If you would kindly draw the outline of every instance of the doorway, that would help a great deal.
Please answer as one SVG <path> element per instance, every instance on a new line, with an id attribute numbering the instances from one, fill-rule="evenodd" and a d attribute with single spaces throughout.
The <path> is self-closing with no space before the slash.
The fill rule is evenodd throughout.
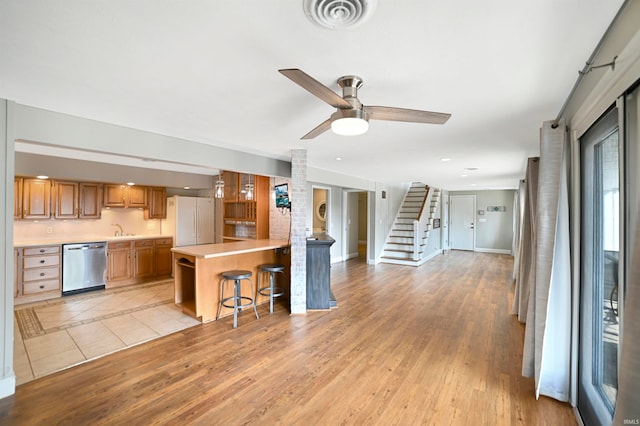
<path id="1" fill-rule="evenodd" d="M 368 204 L 369 200 L 368 192 L 364 191 L 359 191 L 345 190 L 343 203 L 345 207 L 343 221 L 343 242 L 344 240 L 342 256 L 344 260 L 359 258 L 365 261 L 368 257 L 368 246 L 369 224 L 368 218 L 369 212 Z"/>
<path id="2" fill-rule="evenodd" d="M 325 188 L 314 187 L 312 195 L 312 233 L 316 234 L 319 233 L 328 233 L 329 213 L 330 212 L 329 205 L 329 190 Z"/>
<path id="3" fill-rule="evenodd" d="M 475 217 L 476 195 L 451 195 L 449 199 L 449 245 L 451 249 L 460 250 L 466 250 L 473 251 L 475 248 Z"/>

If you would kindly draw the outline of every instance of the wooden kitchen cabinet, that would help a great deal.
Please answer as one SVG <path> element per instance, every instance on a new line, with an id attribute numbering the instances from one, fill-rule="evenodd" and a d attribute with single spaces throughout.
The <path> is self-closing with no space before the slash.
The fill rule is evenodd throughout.
<path id="1" fill-rule="evenodd" d="M 23 186 L 23 178 L 15 177 L 14 180 L 14 219 L 22 219 L 22 202 L 23 196 L 22 192 Z"/>
<path id="2" fill-rule="evenodd" d="M 54 181 L 52 198 L 54 206 L 54 218 L 59 219 L 97 219 L 101 217 L 102 199 L 102 184 L 92 183 L 83 183 L 59 181 Z"/>
<path id="3" fill-rule="evenodd" d="M 156 275 L 161 276 L 166 276 L 171 275 L 173 262 L 173 256 L 171 251 L 172 245 L 172 238 L 162 238 L 160 239 L 156 239 L 155 244 L 155 255 Z"/>
<path id="4" fill-rule="evenodd" d="M 79 183 L 79 218 L 84 219 L 98 219 L 101 217 L 103 185 L 100 183 Z"/>
<path id="5" fill-rule="evenodd" d="M 133 259 L 134 275 L 135 279 L 146 278 L 155 275 L 155 240 L 151 239 L 147 240 L 138 240 L 134 241 L 134 255 Z"/>
<path id="6" fill-rule="evenodd" d="M 61 245 L 49 245 L 47 246 L 41 246 L 18 248 L 15 254 L 16 258 L 16 304 L 25 303 L 59 297 L 61 296 Z"/>
<path id="7" fill-rule="evenodd" d="M 79 200 L 78 183 L 74 182 L 70 182 L 54 181 L 53 184 L 53 197 L 52 197 L 54 205 L 53 209 L 54 217 L 57 219 L 74 219 L 78 217 L 78 204 Z"/>
<path id="8" fill-rule="evenodd" d="M 133 185 L 133 186 L 117 184 L 104 184 L 104 192 L 103 207 L 116 207 L 147 208 L 147 187 L 143 186 Z"/>
<path id="9" fill-rule="evenodd" d="M 223 210 L 223 238 L 232 239 L 236 238 L 263 239 L 269 238 L 269 216 L 270 190 L 270 182 L 268 177 L 264 176 L 242 174 L 224 171 L 223 175 L 225 183 L 225 194 Z M 253 195 L 251 200 L 246 199 L 246 184 L 253 185 Z M 228 192 L 227 186 L 231 188 Z"/>
<path id="10" fill-rule="evenodd" d="M 122 286 L 152 281 L 155 277 L 170 276 L 172 269 L 172 254 L 171 250 L 173 242 L 172 237 L 112 241 L 107 244 L 107 288 Z"/>
<path id="11" fill-rule="evenodd" d="M 50 201 L 51 187 L 51 182 L 45 179 L 29 178 L 22 178 L 22 219 L 49 219 L 51 215 Z"/>
<path id="12" fill-rule="evenodd" d="M 115 286 L 120 283 L 121 285 L 128 284 L 132 276 L 131 247 L 133 242 L 129 241 L 117 241 L 107 243 L 107 285 Z"/>
<path id="13" fill-rule="evenodd" d="M 144 211 L 144 219 L 166 219 L 166 209 L 167 205 L 166 194 L 166 188 L 162 187 L 148 187 L 148 207 Z"/>

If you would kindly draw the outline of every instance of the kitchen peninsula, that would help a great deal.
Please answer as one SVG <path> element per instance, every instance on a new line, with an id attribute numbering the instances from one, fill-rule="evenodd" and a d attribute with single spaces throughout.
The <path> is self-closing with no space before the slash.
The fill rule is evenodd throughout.
<path id="1" fill-rule="evenodd" d="M 246 240 L 216 244 L 186 246 L 173 248 L 175 266 L 174 270 L 175 288 L 175 302 L 186 313 L 204 322 L 215 320 L 220 300 L 220 283 L 222 278 L 220 274 L 225 271 L 239 269 L 252 271 L 253 289 L 254 293 L 259 265 L 266 263 L 281 263 L 285 265 L 285 273 L 280 278 L 284 281 L 278 284 L 288 290 L 289 286 L 290 257 L 288 247 L 290 243 L 286 240 L 260 239 L 256 240 Z M 223 308 L 221 316 L 232 313 L 232 309 Z M 259 304 L 269 298 L 255 300 Z M 247 292 L 246 296 L 255 297 Z"/>

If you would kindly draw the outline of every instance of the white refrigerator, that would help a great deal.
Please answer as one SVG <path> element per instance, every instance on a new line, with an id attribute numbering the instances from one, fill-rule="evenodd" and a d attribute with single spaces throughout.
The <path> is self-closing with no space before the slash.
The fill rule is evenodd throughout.
<path id="1" fill-rule="evenodd" d="M 163 233 L 167 233 L 173 236 L 175 247 L 201 244 L 210 244 L 215 242 L 215 218 L 214 220 L 215 204 L 213 198 L 178 196 L 167 197 L 167 219 L 162 223 Z"/>

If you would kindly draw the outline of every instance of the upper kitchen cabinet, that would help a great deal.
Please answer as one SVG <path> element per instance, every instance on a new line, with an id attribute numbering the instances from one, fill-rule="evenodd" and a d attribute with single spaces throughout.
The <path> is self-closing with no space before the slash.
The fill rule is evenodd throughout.
<path id="1" fill-rule="evenodd" d="M 97 219 L 101 217 L 103 186 L 104 185 L 96 183 L 79 183 L 79 205 L 80 209 L 79 214 L 79 218 L 88 218 Z"/>
<path id="2" fill-rule="evenodd" d="M 22 178 L 22 209 L 21 219 L 49 219 L 51 215 L 50 212 L 50 201 L 51 185 L 50 180 L 33 178 Z"/>
<path id="3" fill-rule="evenodd" d="M 269 178 L 264 176 L 251 175 L 232 172 L 224 172 L 223 177 L 225 187 L 224 208 L 224 225 L 223 238 L 231 239 L 246 238 L 264 239 L 269 238 Z"/>
<path id="4" fill-rule="evenodd" d="M 134 185 L 133 186 L 116 184 L 104 184 L 104 196 L 103 207 L 120 207 L 143 208 L 147 208 L 147 187 Z"/>
<path id="5" fill-rule="evenodd" d="M 60 181 L 54 181 L 53 186 L 53 193 L 52 200 L 54 204 L 53 212 L 56 219 L 97 219 L 101 217 L 102 197 L 102 184 L 92 183 L 83 183 Z"/>
<path id="6" fill-rule="evenodd" d="M 144 211 L 144 219 L 165 219 L 167 216 L 167 211 L 166 188 L 162 187 L 149 187 L 147 193 L 148 191 L 148 207 Z"/>
<path id="7" fill-rule="evenodd" d="M 22 219 L 22 200 L 23 196 L 22 194 L 23 182 L 23 178 L 15 177 L 14 180 L 14 219 Z"/>

